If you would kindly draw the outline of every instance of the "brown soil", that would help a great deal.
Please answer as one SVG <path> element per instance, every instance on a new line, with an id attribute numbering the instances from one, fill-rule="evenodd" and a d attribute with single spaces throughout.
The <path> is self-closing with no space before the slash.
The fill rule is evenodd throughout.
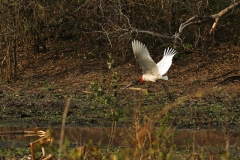
<path id="1" fill-rule="evenodd" d="M 92 82 L 99 83 L 101 88 L 106 92 L 111 92 L 111 84 L 113 76 L 113 71 L 108 69 L 107 58 L 103 57 L 94 57 L 90 58 L 82 57 L 82 54 L 76 55 L 66 51 L 66 53 L 51 54 L 49 53 L 33 55 L 26 60 L 25 56 L 19 56 L 19 79 L 15 82 L 2 84 L 1 90 L 4 92 L 1 96 L 0 122 L 2 126 L 60 126 L 63 112 L 67 98 L 71 96 L 72 100 L 68 115 L 68 120 L 67 125 L 74 126 L 107 126 L 111 124 L 111 118 L 108 114 L 109 110 L 109 106 L 100 105 L 98 101 L 94 100 L 90 93 L 91 91 L 89 86 Z M 240 89 L 239 78 L 231 79 L 232 76 L 240 76 L 240 48 L 231 48 L 219 47 L 208 52 L 198 51 L 191 53 L 178 53 L 173 60 L 173 64 L 168 73 L 169 81 L 161 81 L 154 83 L 144 83 L 139 87 L 147 89 L 154 95 L 154 113 L 164 114 L 168 112 L 172 115 L 177 115 L 171 118 L 173 123 L 182 127 L 189 127 L 192 118 L 195 118 L 194 126 L 198 118 L 199 125 L 208 125 L 214 121 L 214 116 L 205 115 L 202 114 L 209 113 L 209 109 L 218 105 L 228 109 L 228 113 L 234 113 L 230 123 L 235 128 L 239 128 Z M 137 79 L 141 76 L 141 69 L 135 60 L 130 50 L 128 59 L 122 60 L 115 57 L 115 68 L 120 79 L 117 83 L 120 88 Z M 124 98 L 128 98 L 130 104 L 122 103 L 128 107 L 131 107 L 134 93 L 128 90 L 119 90 L 120 97 Z M 167 85 L 174 100 L 170 100 L 167 95 L 163 90 L 162 83 Z M 120 124 L 127 124 L 131 118 L 128 110 L 126 113 L 128 118 L 120 119 Z M 188 110 L 195 107 L 202 107 L 206 110 L 193 110 L 189 116 Z M 156 60 L 161 58 L 162 54 L 153 58 Z M 183 117 L 178 124 L 177 116 Z M 158 109 L 157 104 L 162 105 Z M 156 97 L 161 95 L 161 99 Z M 226 111 L 221 110 L 221 114 Z M 228 81 L 223 81 L 228 78 Z"/>

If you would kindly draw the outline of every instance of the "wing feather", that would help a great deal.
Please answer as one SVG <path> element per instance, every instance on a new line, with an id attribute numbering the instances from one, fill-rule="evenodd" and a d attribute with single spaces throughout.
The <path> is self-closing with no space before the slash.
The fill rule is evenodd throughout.
<path id="1" fill-rule="evenodd" d="M 158 75 L 159 73 L 157 64 L 156 64 L 150 56 L 150 54 L 145 45 L 139 41 L 137 40 L 133 40 L 132 43 L 133 52 L 137 61 L 142 68 L 144 74 L 151 73 L 153 75 Z"/>
<path id="2" fill-rule="evenodd" d="M 160 60 L 157 64 L 159 72 L 160 75 L 164 75 L 169 69 L 172 64 L 172 60 L 174 55 L 177 53 L 176 50 L 175 50 L 172 48 L 168 48 L 164 50 L 164 55 L 161 61 Z"/>

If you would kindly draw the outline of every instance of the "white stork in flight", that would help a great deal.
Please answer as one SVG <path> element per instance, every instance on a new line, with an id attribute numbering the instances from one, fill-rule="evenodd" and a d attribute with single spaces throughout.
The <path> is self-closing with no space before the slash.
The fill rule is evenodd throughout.
<path id="1" fill-rule="evenodd" d="M 133 40 L 132 43 L 133 52 L 137 61 L 141 67 L 143 71 L 143 74 L 141 78 L 140 76 L 140 79 L 133 83 L 132 83 L 125 87 L 126 88 L 131 86 L 134 84 L 142 83 L 145 81 L 157 82 L 155 81 L 161 79 L 165 80 L 168 80 L 168 76 L 164 75 L 169 69 L 172 63 L 173 56 L 177 53 L 176 50 L 172 49 L 173 48 L 168 48 L 164 50 L 164 55 L 162 59 L 156 64 L 150 56 L 150 54 L 145 45 L 139 41 L 137 40 Z"/>

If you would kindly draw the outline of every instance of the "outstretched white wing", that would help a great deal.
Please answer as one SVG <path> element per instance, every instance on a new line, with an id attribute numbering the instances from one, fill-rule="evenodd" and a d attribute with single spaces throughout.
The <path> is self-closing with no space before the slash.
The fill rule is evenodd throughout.
<path id="1" fill-rule="evenodd" d="M 169 69 L 172 63 L 173 56 L 177 53 L 176 50 L 175 50 L 171 48 L 168 48 L 164 50 L 164 55 L 161 61 L 160 60 L 157 64 L 159 72 L 160 75 L 164 75 Z"/>
<path id="2" fill-rule="evenodd" d="M 149 73 L 155 76 L 159 74 L 157 65 L 156 64 L 150 56 L 149 52 L 146 47 L 145 45 L 140 42 L 136 40 L 133 40 L 132 42 L 132 46 L 135 57 L 138 63 L 139 63 L 143 70 L 144 75 L 145 74 Z"/>

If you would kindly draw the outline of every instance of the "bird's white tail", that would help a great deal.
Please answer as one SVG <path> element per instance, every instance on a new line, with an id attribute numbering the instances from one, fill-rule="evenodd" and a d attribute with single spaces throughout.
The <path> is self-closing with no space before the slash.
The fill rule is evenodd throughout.
<path id="1" fill-rule="evenodd" d="M 167 80 L 168 80 L 168 76 L 162 76 L 162 79 Z"/>

